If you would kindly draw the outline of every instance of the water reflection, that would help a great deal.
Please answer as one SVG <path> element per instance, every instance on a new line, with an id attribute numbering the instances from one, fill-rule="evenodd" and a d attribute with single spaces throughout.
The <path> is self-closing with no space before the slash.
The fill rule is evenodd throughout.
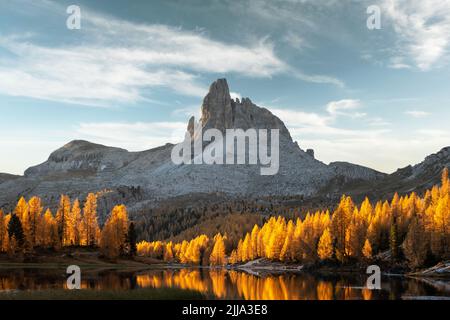
<path id="1" fill-rule="evenodd" d="M 450 296 L 449 292 L 441 291 L 419 280 L 399 278 L 383 278 L 381 291 L 372 291 L 364 288 L 366 277 L 362 275 L 337 275 L 329 276 L 305 274 L 258 275 L 233 270 L 185 269 L 165 269 L 163 270 L 152 270 L 136 273 L 112 271 L 94 272 L 83 272 L 82 277 L 82 288 L 100 290 L 131 290 L 139 288 L 163 288 L 168 287 L 193 290 L 204 294 L 207 298 L 224 299 L 269 300 L 358 300 L 399 299 L 403 296 L 418 296 L 437 295 Z M 56 288 L 65 288 L 66 278 L 64 271 L 23 269 L 25 270 L 0 270 L 0 291 L 9 290 L 40 290 Z"/>

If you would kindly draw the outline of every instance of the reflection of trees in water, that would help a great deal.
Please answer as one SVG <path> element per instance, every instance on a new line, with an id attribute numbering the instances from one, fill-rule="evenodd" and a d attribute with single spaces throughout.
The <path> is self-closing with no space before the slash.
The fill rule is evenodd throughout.
<path id="1" fill-rule="evenodd" d="M 83 275 L 82 274 L 81 289 L 108 290 L 128 290 L 133 289 L 133 274 L 127 273 L 122 273 L 107 271 L 103 272 Z M 66 287 L 66 284 L 63 285 Z"/>
<path id="2" fill-rule="evenodd" d="M 214 269 L 175 269 L 173 270 L 153 270 L 137 274 L 127 272 L 109 271 L 97 272 L 93 271 L 82 273 L 81 289 L 108 290 L 131 290 L 137 288 L 157 288 L 172 287 L 197 291 L 211 297 L 222 299 L 271 300 L 345 300 L 362 299 L 366 300 L 379 299 L 399 299 L 404 295 L 415 296 L 438 295 L 438 291 L 432 287 L 414 279 L 396 278 L 384 278 L 382 284 L 383 291 L 373 291 L 363 288 L 366 280 L 364 276 L 347 275 L 343 276 L 320 276 L 309 274 L 295 274 L 265 275 L 260 276 L 234 270 Z M 24 269 L 0 271 L 0 290 L 42 290 L 58 288 L 66 288 L 66 282 L 67 276 L 64 271 Z"/>
<path id="3" fill-rule="evenodd" d="M 13 270 L 10 270 L 0 273 L 0 290 L 36 290 L 59 289 L 63 288 L 67 290 L 67 279 L 68 275 L 64 271 L 24 269 L 17 269 Z M 86 273 L 82 273 L 81 289 L 110 290 L 117 290 L 132 289 L 134 277 L 132 274 L 122 274 L 115 272 L 104 272 L 100 273 L 96 272 Z"/>
<path id="4" fill-rule="evenodd" d="M 0 273 L 0 290 L 16 290 L 37 289 L 42 290 L 61 287 L 61 277 L 50 272 L 43 272 L 39 270 L 29 269 L 15 269 L 13 270 L 5 270 Z"/>
<path id="5" fill-rule="evenodd" d="M 259 276 L 237 271 L 228 271 L 220 269 L 212 270 L 185 269 L 175 271 L 171 270 L 152 272 L 137 275 L 136 282 L 139 287 L 151 287 L 155 288 L 170 287 L 193 290 L 206 294 L 210 294 L 217 298 L 240 298 L 248 300 L 340 300 L 360 299 L 369 300 L 376 298 L 374 292 L 361 287 L 351 286 L 345 281 L 330 279 L 319 279 L 315 276 L 305 274 L 299 275 L 291 274 Z"/>

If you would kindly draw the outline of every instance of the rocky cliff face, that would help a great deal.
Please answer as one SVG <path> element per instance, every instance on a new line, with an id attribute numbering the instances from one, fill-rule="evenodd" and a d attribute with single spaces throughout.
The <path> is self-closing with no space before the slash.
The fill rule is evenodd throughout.
<path id="1" fill-rule="evenodd" d="M 275 116 L 268 110 L 257 106 L 248 98 L 243 98 L 241 102 L 238 98 L 235 100 L 231 99 L 229 88 L 226 79 L 219 79 L 213 83 L 210 87 L 209 93 L 205 97 L 201 108 L 202 114 L 200 121 L 201 125 L 204 130 L 215 128 L 223 132 L 227 129 L 241 129 L 246 130 L 251 128 L 258 129 L 279 129 L 280 135 L 292 142 L 292 139 L 288 130 L 280 119 Z"/>
<path id="2" fill-rule="evenodd" d="M 202 114 L 197 124 L 193 117 L 188 122 L 187 130 L 193 134 L 194 126 L 200 126 L 204 129 L 215 128 L 223 131 L 230 128 L 249 129 L 280 129 L 280 167 L 277 175 L 271 176 L 261 176 L 258 165 L 175 165 L 171 160 L 172 145 L 168 144 L 164 146 L 141 152 L 131 152 L 121 149 L 104 146 L 84 141 L 73 141 L 52 153 L 46 162 L 28 169 L 23 177 L 17 179 L 0 181 L 0 207 L 12 207 L 20 196 L 40 195 L 46 203 L 56 203 L 61 193 L 82 198 L 89 192 L 102 192 L 105 213 L 113 203 L 122 202 L 128 205 L 131 209 L 146 206 L 150 201 L 197 193 L 222 193 L 231 197 L 236 196 L 256 197 L 269 195 L 280 196 L 297 195 L 316 196 L 332 183 L 335 189 L 340 187 L 335 181 L 345 184 L 354 181 L 377 181 L 385 176 L 373 170 L 347 163 L 336 163 L 327 165 L 315 159 L 312 151 L 305 152 L 292 139 L 288 130 L 282 121 L 266 109 L 258 107 L 247 98 L 233 100 L 230 96 L 228 85 L 225 79 L 220 79 L 213 83 L 201 106 Z"/>

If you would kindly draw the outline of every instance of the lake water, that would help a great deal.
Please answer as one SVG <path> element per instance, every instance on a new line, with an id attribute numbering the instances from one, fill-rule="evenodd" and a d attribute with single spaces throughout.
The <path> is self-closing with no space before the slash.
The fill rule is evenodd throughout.
<path id="1" fill-rule="evenodd" d="M 88 272 L 82 273 L 82 289 L 107 290 L 132 290 L 142 288 L 164 288 L 169 287 L 197 291 L 212 299 L 281 300 L 376 300 L 411 298 L 435 298 L 450 297 L 450 281 L 446 280 L 430 282 L 426 280 L 410 279 L 402 277 L 382 276 L 382 290 L 369 290 L 364 287 L 367 279 L 365 274 L 317 275 L 302 273 L 298 274 L 290 273 L 279 275 L 257 275 L 239 271 L 229 270 L 189 269 L 154 269 L 140 272 L 124 272 L 114 271 Z M 66 287 L 66 276 L 63 270 L 39 269 L 17 269 L 11 270 L 1 269 L 0 274 L 0 291 L 17 290 L 43 290 L 55 288 L 60 289 Z"/>

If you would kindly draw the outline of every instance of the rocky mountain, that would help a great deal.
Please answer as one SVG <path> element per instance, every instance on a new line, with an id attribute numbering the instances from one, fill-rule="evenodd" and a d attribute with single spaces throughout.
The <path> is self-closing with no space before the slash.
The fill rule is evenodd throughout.
<path id="1" fill-rule="evenodd" d="M 328 165 L 335 173 L 336 176 L 346 178 L 346 181 L 358 180 L 369 181 L 377 181 L 382 179 L 386 177 L 386 174 L 373 170 L 371 170 L 366 167 L 346 162 L 333 162 Z"/>
<path id="2" fill-rule="evenodd" d="M 192 194 L 202 194 L 219 193 L 231 197 L 293 196 L 314 197 L 331 193 L 339 194 L 344 190 L 357 187 L 362 190 L 374 186 L 379 186 L 392 177 L 371 169 L 348 163 L 336 162 L 328 165 L 314 158 L 313 150 L 303 151 L 292 138 L 284 123 L 267 109 L 257 106 L 248 98 L 232 99 L 226 79 L 219 79 L 213 83 L 201 106 L 201 117 L 197 123 L 193 117 L 188 121 L 187 130 L 193 136 L 197 125 L 204 130 L 214 128 L 223 132 L 227 129 L 279 129 L 280 158 L 278 174 L 271 176 L 260 175 L 260 165 L 240 165 L 174 164 L 171 159 L 171 153 L 174 146 L 170 144 L 141 152 L 129 152 L 123 149 L 115 148 L 78 140 L 69 143 L 51 154 L 46 162 L 27 169 L 23 177 L 12 179 L 0 177 L 0 207 L 12 208 L 19 196 L 37 195 L 42 197 L 46 203 L 56 204 L 61 193 L 82 198 L 89 192 L 101 192 L 101 206 L 106 212 L 114 204 L 120 202 L 126 204 L 133 210 L 175 197 Z M 398 181 L 425 181 L 424 175 L 437 174 L 440 166 L 431 164 L 448 158 L 448 150 L 427 160 L 423 164 L 397 173 Z"/>
<path id="3" fill-rule="evenodd" d="M 86 174 L 93 174 L 99 172 L 110 172 L 121 168 L 125 166 L 131 161 L 136 160 L 137 153 L 131 153 L 123 149 L 109 147 L 80 140 L 76 140 L 69 143 L 52 153 L 47 161 L 42 164 L 28 168 L 25 172 L 25 177 L 33 177 L 52 176 L 71 173 Z"/>
<path id="4" fill-rule="evenodd" d="M 450 147 L 445 147 L 437 153 L 427 156 L 424 161 L 413 166 L 412 165 L 399 169 L 395 172 L 379 180 L 371 181 L 367 181 L 356 186 L 351 187 L 347 186 L 346 192 L 350 194 L 359 195 L 367 194 L 372 196 L 372 198 L 385 198 L 390 196 L 396 192 L 402 194 L 414 192 L 421 193 L 435 185 L 440 183 L 443 169 L 450 168 Z"/>

